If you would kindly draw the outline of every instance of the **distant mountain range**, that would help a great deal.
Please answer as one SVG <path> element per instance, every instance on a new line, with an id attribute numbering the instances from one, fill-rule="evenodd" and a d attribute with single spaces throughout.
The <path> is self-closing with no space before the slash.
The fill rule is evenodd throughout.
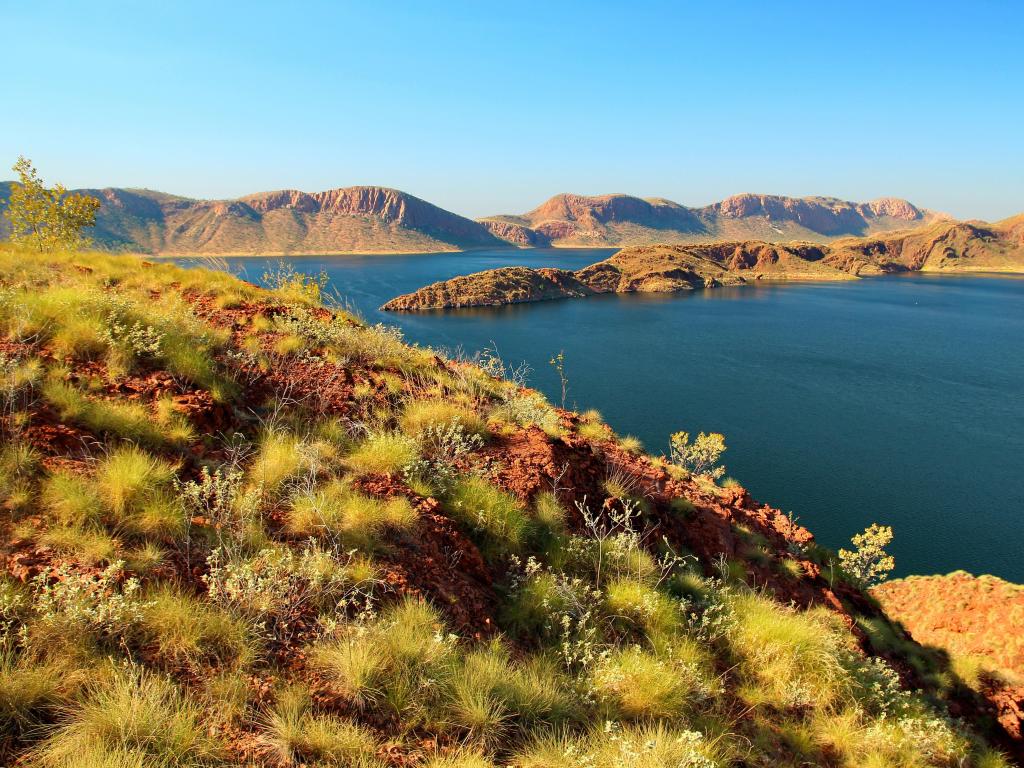
<path id="1" fill-rule="evenodd" d="M 798 240 L 821 242 L 844 236 L 864 236 L 924 224 L 944 217 L 897 198 L 883 198 L 867 203 L 856 203 L 823 197 L 794 198 L 781 196 L 741 194 L 704 207 L 692 208 L 660 198 L 644 199 L 621 194 L 590 196 L 560 194 L 527 213 L 516 216 L 497 216 L 480 220 L 497 236 L 515 243 L 582 247 L 666 244 L 755 239 L 770 242 Z"/>
<path id="2" fill-rule="evenodd" d="M 800 198 L 745 194 L 695 209 L 662 199 L 643 199 L 620 194 L 589 197 L 569 194 L 557 195 L 528 213 L 471 220 L 398 190 L 360 185 L 314 193 L 286 190 L 254 194 L 233 200 L 197 200 L 144 189 L 107 188 L 75 190 L 99 197 L 102 203 L 92 237 L 102 247 L 155 254 L 262 255 L 456 251 L 505 245 L 524 246 L 601 247 L 756 239 L 768 242 L 804 241 L 825 242 L 844 236 L 865 236 L 929 223 L 945 217 L 892 197 L 861 204 L 821 197 Z M 6 199 L 12 182 L 0 182 L 0 203 Z"/>

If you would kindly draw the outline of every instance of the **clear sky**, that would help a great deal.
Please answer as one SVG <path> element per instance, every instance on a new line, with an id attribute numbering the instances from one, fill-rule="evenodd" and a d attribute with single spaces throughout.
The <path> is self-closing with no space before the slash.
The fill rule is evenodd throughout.
<path id="1" fill-rule="evenodd" d="M 191 196 L 226 197 L 284 187 L 314 190 L 365 183 L 397 187 L 465 215 L 522 212 L 556 192 L 624 192 L 699 205 L 742 191 L 797 195 L 820 194 L 861 201 L 889 194 L 959 216 L 998 219 L 1024 209 L 1024 2 L 664 2 L 373 2 L 143 2 L 0 0 L 0 29 L 4 51 L 0 68 L 0 160 L 8 167 L 20 152 L 32 157 L 45 179 L 80 186 L 142 186 Z"/>

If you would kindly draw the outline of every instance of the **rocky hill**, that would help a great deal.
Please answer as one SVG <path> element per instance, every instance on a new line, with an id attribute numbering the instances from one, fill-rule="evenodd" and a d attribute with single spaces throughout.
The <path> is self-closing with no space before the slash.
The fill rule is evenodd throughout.
<path id="1" fill-rule="evenodd" d="M 1023 749 L 986 699 L 961 681 L 947 659 L 912 640 L 800 525 L 735 484 L 724 487 L 682 457 L 649 457 L 635 439 L 618 437 L 595 412 L 567 412 L 513 379 L 496 356 L 455 361 L 404 343 L 395 329 L 367 325 L 321 302 L 318 281 L 285 270 L 266 291 L 226 275 L 108 254 L 33 254 L 0 248 L 0 764 L 49 768 L 97 766 L 180 768 L 322 766 L 457 768 L 716 768 L 789 765 L 1002 768 Z"/>
<path id="2" fill-rule="evenodd" d="M 643 199 L 621 194 L 594 196 L 562 194 L 552 198 L 526 214 L 485 218 L 480 220 L 502 238 L 501 226 L 516 227 L 508 233 L 522 239 L 522 229 L 529 229 L 556 246 L 601 247 L 755 239 L 770 242 L 797 240 L 824 242 L 843 236 L 865 236 L 938 220 L 941 216 L 896 198 L 883 198 L 867 203 L 854 203 L 826 197 L 791 198 L 782 196 L 743 194 L 700 208 L 690 208 L 665 199 Z"/>
<path id="3" fill-rule="evenodd" d="M 216 201 L 190 199 L 147 190 L 111 188 L 78 190 L 102 200 L 95 227 L 89 234 L 98 245 L 111 249 L 163 255 L 261 255 L 419 252 L 452 251 L 506 244 L 482 225 L 397 190 L 378 187 L 350 187 L 315 193 L 286 190 L 250 195 L 236 200 Z M 6 185 L 0 189 L 0 204 L 6 196 Z"/>
<path id="4" fill-rule="evenodd" d="M 1024 273 L 1024 227 L 1019 216 L 994 225 L 944 220 L 916 229 L 896 232 L 873 238 L 842 238 L 827 244 L 797 243 L 780 244 L 755 241 L 626 247 L 608 259 L 576 271 L 518 268 L 491 270 L 436 283 L 387 302 L 382 309 L 396 311 L 483 306 L 588 296 L 599 293 L 667 292 L 741 284 L 761 280 L 798 281 L 825 281 L 850 280 L 863 276 L 913 271 L 929 272 Z"/>

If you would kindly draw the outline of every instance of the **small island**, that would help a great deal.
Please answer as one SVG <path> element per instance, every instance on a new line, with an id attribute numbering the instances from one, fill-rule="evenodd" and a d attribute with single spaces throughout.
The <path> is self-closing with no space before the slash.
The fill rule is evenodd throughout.
<path id="1" fill-rule="evenodd" d="M 505 305 L 615 293 L 665 293 L 740 284 L 762 280 L 787 281 L 831 281 L 854 280 L 860 277 L 905 272 L 1024 273 L 1024 214 L 993 224 L 944 220 L 919 228 L 865 238 L 843 238 L 828 244 L 797 242 L 787 244 L 747 241 L 675 245 L 644 245 L 624 248 L 608 259 L 575 271 L 552 268 L 504 267 L 437 282 L 385 303 L 383 311 L 412 311 Z"/>

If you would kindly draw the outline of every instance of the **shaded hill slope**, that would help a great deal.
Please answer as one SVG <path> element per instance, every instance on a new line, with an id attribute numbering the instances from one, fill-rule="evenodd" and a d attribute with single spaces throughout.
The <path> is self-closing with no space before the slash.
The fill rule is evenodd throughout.
<path id="1" fill-rule="evenodd" d="M 1024 587 L 989 575 L 976 577 L 961 571 L 942 576 L 913 576 L 885 583 L 871 590 L 889 615 L 904 626 L 917 642 L 942 649 L 949 654 L 958 675 L 996 704 L 1001 722 L 1019 738 L 1024 738 L 1021 728 L 1024 717 Z"/>
<path id="2" fill-rule="evenodd" d="M 606 260 L 575 271 L 551 269 L 502 268 L 441 281 L 389 301 L 382 309 L 396 311 L 483 306 L 580 297 L 601 293 L 668 292 L 741 284 L 759 280 L 802 281 L 850 280 L 862 276 L 904 272 L 1024 273 L 1024 242 L 1019 218 L 993 225 L 942 220 L 918 229 L 901 231 L 874 238 L 843 238 L 827 244 L 799 243 L 777 244 L 755 241 L 677 245 L 636 246 L 625 248 Z"/>
<path id="3" fill-rule="evenodd" d="M 37 766 L 424 766 L 428 768 L 619 766 L 887 765 L 994 768 L 1008 764 L 991 747 L 1019 752 L 1020 744 L 992 722 L 989 703 L 958 680 L 944 659 L 908 638 L 803 527 L 735 485 L 728 488 L 614 434 L 595 413 L 564 412 L 504 374 L 500 359 L 448 360 L 320 304 L 316 280 L 284 271 L 269 292 L 220 273 L 147 263 L 135 257 L 83 254 L 38 257 L 0 247 L 0 435 L 0 638 L 0 763 Z"/>

